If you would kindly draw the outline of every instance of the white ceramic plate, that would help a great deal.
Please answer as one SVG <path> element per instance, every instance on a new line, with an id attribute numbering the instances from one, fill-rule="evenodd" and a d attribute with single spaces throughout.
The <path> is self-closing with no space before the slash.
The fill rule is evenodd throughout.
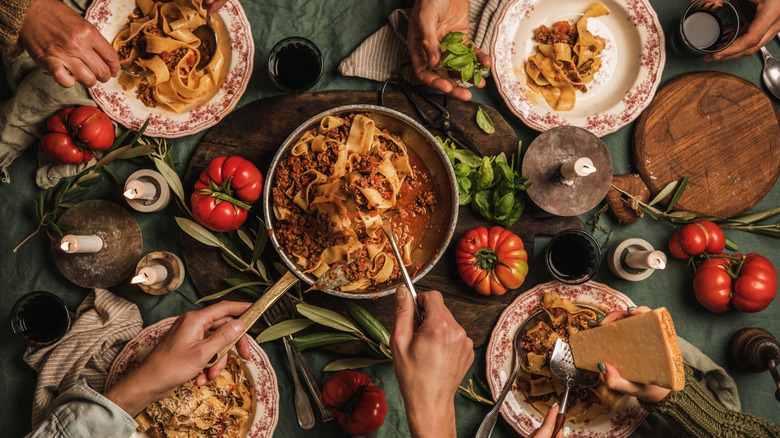
<path id="1" fill-rule="evenodd" d="M 233 109 L 244 92 L 251 76 L 253 67 L 254 45 L 248 20 L 238 0 L 230 0 L 213 16 L 221 22 L 223 31 L 218 34 L 219 44 L 226 56 L 226 64 L 230 66 L 225 71 L 222 85 L 199 101 L 187 107 L 179 114 L 159 108 L 147 108 L 136 96 L 134 89 L 125 91 L 114 77 L 105 83 L 100 83 L 89 89 L 91 96 L 100 107 L 114 120 L 128 128 L 138 130 L 149 117 L 150 122 L 145 132 L 148 136 L 172 138 L 193 134 L 213 126 Z M 128 17 L 136 6 L 136 0 L 95 0 L 87 11 L 85 18 L 94 25 L 109 42 L 113 41 Z"/>
<path id="2" fill-rule="evenodd" d="M 491 43 L 491 52 L 494 62 L 493 73 L 499 92 L 510 109 L 527 125 L 540 132 L 558 126 L 570 125 L 587 129 L 600 137 L 615 131 L 634 120 L 651 101 L 659 84 L 665 62 L 664 34 L 656 14 L 648 0 L 600 0 L 610 11 L 609 15 L 588 19 L 588 28 L 593 34 L 606 38 L 606 45 L 602 55 L 602 68 L 595 76 L 586 93 L 577 91 L 575 107 L 570 111 L 553 111 L 542 97 L 527 90 L 525 68 L 527 58 L 535 52 L 538 44 L 533 39 L 533 30 L 543 24 L 549 26 L 558 21 L 567 20 L 575 23 L 596 0 L 512 0 L 504 9 Z"/>
<path id="3" fill-rule="evenodd" d="M 512 343 L 515 333 L 525 321 L 539 306 L 543 293 L 551 292 L 577 303 L 598 305 L 608 311 L 622 310 L 635 305 L 627 296 L 600 283 L 590 282 L 579 285 L 568 285 L 553 281 L 537 286 L 518 296 L 502 313 L 492 333 L 487 349 L 486 357 L 487 381 L 494 399 L 498 397 L 512 371 L 514 353 Z M 572 429 L 572 437 L 581 438 L 623 438 L 629 436 L 645 418 L 647 414 L 633 397 L 623 396 L 610 414 L 599 417 L 587 424 L 575 425 L 569 422 L 564 423 Z M 507 396 L 501 408 L 501 412 L 506 421 L 521 435 L 527 436 L 540 426 L 544 418 L 531 404 L 527 403 L 522 393 L 515 386 Z"/>
<path id="4" fill-rule="evenodd" d="M 254 384 L 256 405 L 246 438 L 268 438 L 272 436 L 278 420 L 279 406 L 279 395 L 276 376 L 268 357 L 256 342 L 250 342 L 250 357 L 244 363 Z M 110 387 L 114 382 L 137 366 L 139 362 L 139 354 L 144 355 L 150 351 L 169 330 L 176 318 L 172 317 L 163 320 L 144 329 L 132 340 L 128 343 L 113 362 L 107 378 L 105 386 Z M 133 438 L 147 438 L 148 434 L 134 433 Z"/>

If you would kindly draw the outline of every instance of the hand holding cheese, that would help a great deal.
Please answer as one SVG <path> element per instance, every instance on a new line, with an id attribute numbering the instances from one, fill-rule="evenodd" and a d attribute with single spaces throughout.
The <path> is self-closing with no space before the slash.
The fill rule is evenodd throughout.
<path id="1" fill-rule="evenodd" d="M 648 388 L 642 385 L 658 386 L 677 391 L 683 388 L 685 381 L 682 361 L 675 330 L 668 310 L 661 308 L 653 310 L 642 308 L 627 312 L 614 312 L 604 318 L 600 326 L 573 334 L 570 338 L 570 342 L 575 363 L 580 368 L 594 371 L 606 369 L 605 363 L 612 365 L 605 375 L 608 387 L 634 395 L 644 394 Z M 651 391 L 652 395 L 659 395 L 658 391 Z M 631 382 L 639 385 L 626 385 Z"/>

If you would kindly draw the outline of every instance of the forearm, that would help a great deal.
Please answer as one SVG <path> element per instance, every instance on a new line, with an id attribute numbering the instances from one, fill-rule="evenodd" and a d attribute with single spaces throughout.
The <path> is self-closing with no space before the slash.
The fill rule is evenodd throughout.
<path id="1" fill-rule="evenodd" d="M 25 17 L 33 1 L 34 0 L 0 0 L 0 51 L 4 54 L 12 54 L 18 50 L 18 35 Z"/>
<path id="2" fill-rule="evenodd" d="M 438 409 L 434 406 L 429 406 L 422 409 L 416 409 L 411 406 L 406 406 L 407 419 L 411 437 L 414 438 L 453 438 L 457 436 L 454 403 L 443 409 Z"/>
<path id="3" fill-rule="evenodd" d="M 686 386 L 680 391 L 671 393 L 658 403 L 639 402 L 647 411 L 659 413 L 670 420 L 688 436 L 700 436 L 770 438 L 780 436 L 780 426 L 750 414 L 729 410 L 713 399 L 706 389 L 701 387 L 693 377 L 692 370 L 686 366 Z"/>

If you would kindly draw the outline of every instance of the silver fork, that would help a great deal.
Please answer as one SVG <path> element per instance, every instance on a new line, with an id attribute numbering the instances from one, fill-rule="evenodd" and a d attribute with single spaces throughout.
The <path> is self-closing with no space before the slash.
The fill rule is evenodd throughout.
<path id="1" fill-rule="evenodd" d="M 300 383 L 293 355 L 293 350 L 289 343 L 291 336 L 285 336 L 283 340 L 295 388 L 294 403 L 297 415 L 297 419 L 300 427 L 305 430 L 311 429 L 314 426 L 315 420 L 310 403 Z M 264 321 L 270 326 L 286 319 L 286 311 L 281 303 L 277 302 L 266 311 L 263 315 Z"/>
<path id="2" fill-rule="evenodd" d="M 297 359 L 299 367 L 303 373 L 304 380 L 318 407 L 321 413 L 322 418 L 324 422 L 332 420 L 334 416 L 330 410 L 326 408 L 323 402 L 321 390 L 316 376 L 311 368 L 306 361 L 302 353 L 293 348 L 293 353 Z M 295 317 L 295 308 L 294 304 L 289 296 L 285 294 L 280 299 L 278 303 L 281 308 L 281 312 L 285 319 L 290 319 Z M 293 336 L 288 336 L 287 339 L 291 340 Z"/>

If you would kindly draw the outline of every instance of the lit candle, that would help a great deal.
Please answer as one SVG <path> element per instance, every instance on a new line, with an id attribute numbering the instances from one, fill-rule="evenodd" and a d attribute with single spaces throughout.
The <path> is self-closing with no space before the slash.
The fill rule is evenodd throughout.
<path id="1" fill-rule="evenodd" d="M 626 255 L 625 262 L 629 267 L 637 269 L 646 269 L 661 270 L 665 269 L 667 259 L 665 254 L 661 251 L 631 251 Z"/>
<path id="2" fill-rule="evenodd" d="M 161 264 L 155 264 L 140 269 L 138 273 L 131 281 L 132 284 L 139 284 L 152 285 L 166 280 L 168 276 L 168 270 Z"/>
<path id="3" fill-rule="evenodd" d="M 591 159 L 586 157 L 575 160 L 566 162 L 561 165 L 560 171 L 564 179 L 569 180 L 573 180 L 577 178 L 584 177 L 596 172 L 596 169 Z"/>
<path id="4" fill-rule="evenodd" d="M 103 247 L 104 242 L 103 242 L 102 238 L 96 235 L 74 235 L 70 234 L 65 236 L 61 240 L 60 248 L 63 252 L 70 253 L 98 253 Z"/>
<path id="5" fill-rule="evenodd" d="M 129 199 L 134 199 L 151 200 L 158 196 L 158 192 L 156 186 L 150 183 L 142 181 L 139 178 L 134 180 L 128 180 L 125 185 L 125 189 L 124 196 Z"/>

